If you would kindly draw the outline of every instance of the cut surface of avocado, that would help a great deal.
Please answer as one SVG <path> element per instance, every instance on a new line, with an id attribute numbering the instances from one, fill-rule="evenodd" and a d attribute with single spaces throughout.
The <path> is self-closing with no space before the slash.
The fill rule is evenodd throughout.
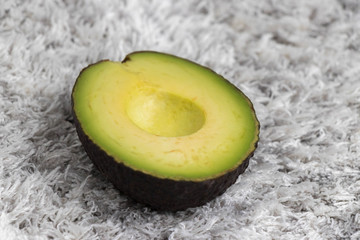
<path id="1" fill-rule="evenodd" d="M 116 162 L 121 163 L 130 168 L 158 178 L 164 178 L 178 180 L 200 181 L 217 177 L 235 169 L 255 150 L 259 132 L 259 124 L 250 100 L 239 90 L 222 77 L 209 69 L 187 60 L 166 54 L 154 52 L 136 52 L 127 56 L 123 62 L 102 61 L 90 66 L 82 71 L 77 80 L 72 93 L 73 105 L 73 110 L 82 130 L 90 140 Z"/>

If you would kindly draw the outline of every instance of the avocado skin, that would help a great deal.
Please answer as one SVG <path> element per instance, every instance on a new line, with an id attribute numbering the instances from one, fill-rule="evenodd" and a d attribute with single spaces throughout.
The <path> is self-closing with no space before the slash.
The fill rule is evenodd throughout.
<path id="1" fill-rule="evenodd" d="M 172 211 L 184 210 L 187 208 L 200 206 L 220 195 L 230 186 L 236 181 L 239 174 L 243 173 L 248 166 L 249 160 L 253 154 L 252 152 L 245 161 L 235 169 L 221 176 L 211 179 L 203 181 L 188 181 L 157 178 L 139 171 L 130 168 L 121 163 L 115 161 L 112 157 L 108 155 L 94 143 L 89 138 L 83 131 L 79 122 L 74 113 L 75 124 L 79 138 L 83 146 L 89 157 L 102 174 L 119 190 L 138 202 L 146 205 L 155 210 Z"/>
<path id="2" fill-rule="evenodd" d="M 87 154 L 97 168 L 118 190 L 137 202 L 144 204 L 155 210 L 164 211 L 177 211 L 184 210 L 188 208 L 201 206 L 222 194 L 237 180 L 238 176 L 244 172 L 249 165 L 249 161 L 257 147 L 259 138 L 255 142 L 252 150 L 244 161 L 236 168 L 217 177 L 201 181 L 194 181 L 176 180 L 156 177 L 133 169 L 123 164 L 116 161 L 103 150 L 96 145 L 84 132 L 74 110 L 74 100 L 71 94 L 72 108 L 72 112 L 77 133 L 80 140 Z M 88 68 L 99 63 L 110 60 L 105 59 L 90 65 L 83 69 L 79 75 Z M 130 61 L 130 56 L 135 53 L 147 52 L 145 51 L 139 51 L 128 55 L 122 62 Z M 250 100 L 245 96 L 248 100 L 256 118 L 255 111 Z M 223 79 L 229 84 L 239 91 L 239 90 L 226 79 Z M 258 127 L 257 137 L 259 135 L 260 124 L 257 119 Z"/>

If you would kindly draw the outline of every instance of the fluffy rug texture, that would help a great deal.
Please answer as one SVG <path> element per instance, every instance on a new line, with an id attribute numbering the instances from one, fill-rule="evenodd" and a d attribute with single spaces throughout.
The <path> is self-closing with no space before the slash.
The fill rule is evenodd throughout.
<path id="1" fill-rule="evenodd" d="M 0 239 L 360 239 L 360 128 L 359 124 L 360 104 L 360 3 L 356 0 L 332 0 L 274 1 L 270 0 L 188 1 L 164 1 L 60 0 L 50 1 L 42 0 L 22 1 L 1 0 L 0 5 Z M 101 59 L 122 60 L 128 53 L 139 50 L 155 50 L 174 54 L 210 67 L 233 83 L 252 99 L 261 125 L 260 142 L 248 169 L 224 194 L 204 206 L 174 213 L 157 212 L 134 202 L 118 192 L 97 170 L 87 156 L 79 141 L 72 121 L 70 94 L 76 78 L 82 68 Z"/>

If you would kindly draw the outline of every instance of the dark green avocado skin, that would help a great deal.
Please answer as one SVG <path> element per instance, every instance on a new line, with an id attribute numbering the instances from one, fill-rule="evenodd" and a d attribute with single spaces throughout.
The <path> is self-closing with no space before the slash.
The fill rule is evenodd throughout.
<path id="1" fill-rule="evenodd" d="M 75 115 L 75 123 L 78 135 L 86 152 L 95 165 L 116 188 L 138 202 L 146 205 L 156 210 L 171 211 L 185 210 L 187 208 L 200 206 L 206 203 L 220 195 L 230 186 L 236 181 L 239 174 L 243 173 L 248 166 L 249 160 L 253 153 L 240 165 L 234 170 L 216 178 L 199 182 L 191 181 L 179 181 L 168 179 L 157 178 L 139 171 L 134 170 L 121 163 L 116 162 L 113 158 L 107 155 L 104 151 L 91 141 L 87 135 L 83 131 Z"/>
<path id="2" fill-rule="evenodd" d="M 158 178 L 130 168 L 121 163 L 117 162 L 89 138 L 83 130 L 74 110 L 74 100 L 72 94 L 72 111 L 78 136 L 87 154 L 94 164 L 113 185 L 123 193 L 137 202 L 144 204 L 155 210 L 166 211 L 175 211 L 184 210 L 188 208 L 200 206 L 212 200 L 225 192 L 227 188 L 235 182 L 240 174 L 244 172 L 249 165 L 249 161 L 257 147 L 258 141 L 254 145 L 252 151 L 244 161 L 237 168 L 222 175 L 214 178 L 202 181 L 189 181 Z M 126 57 L 124 61 L 131 59 Z M 260 126 L 258 126 L 258 135 L 259 131 Z"/>
<path id="3" fill-rule="evenodd" d="M 187 208 L 200 206 L 206 203 L 225 192 L 225 190 L 235 182 L 239 174 L 243 173 L 248 166 L 249 160 L 254 153 L 250 154 L 246 160 L 234 170 L 216 178 L 203 181 L 179 181 L 168 179 L 157 178 L 139 171 L 134 170 L 121 163 L 116 162 L 113 158 L 107 155 L 104 151 L 91 141 L 87 135 L 83 131 L 79 122 L 74 114 L 75 124 L 79 138 L 86 152 L 95 165 L 115 187 L 136 201 L 144 204 L 156 210 L 173 211 L 183 210 Z"/>

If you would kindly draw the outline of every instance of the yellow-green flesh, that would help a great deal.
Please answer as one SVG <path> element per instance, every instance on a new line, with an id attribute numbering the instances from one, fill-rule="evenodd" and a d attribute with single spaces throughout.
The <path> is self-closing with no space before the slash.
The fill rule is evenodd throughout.
<path id="1" fill-rule="evenodd" d="M 254 146 L 258 136 L 258 124 L 250 102 L 244 95 L 220 76 L 208 69 L 194 63 L 169 55 L 152 52 L 143 52 L 130 55 L 129 60 L 123 63 L 106 61 L 98 63 L 84 70 L 80 75 L 77 81 L 73 92 L 74 110 L 84 132 L 90 139 L 116 161 L 120 162 L 131 168 L 162 178 L 190 180 L 203 180 L 217 176 L 235 168 L 254 150 Z"/>

